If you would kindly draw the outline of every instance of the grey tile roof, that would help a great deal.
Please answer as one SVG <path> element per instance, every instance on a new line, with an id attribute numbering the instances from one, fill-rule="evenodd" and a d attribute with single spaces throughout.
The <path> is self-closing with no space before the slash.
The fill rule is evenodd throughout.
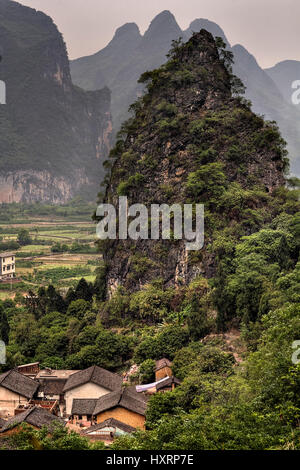
<path id="1" fill-rule="evenodd" d="M 90 382 L 98 385 L 112 391 L 116 390 L 120 390 L 122 386 L 122 378 L 118 375 L 110 372 L 97 366 L 92 366 L 92 367 L 78 372 L 71 375 L 68 379 L 64 388 L 64 392 L 75 388 L 79 386 Z"/>
<path id="2" fill-rule="evenodd" d="M 1 386 L 26 398 L 31 399 L 37 390 L 39 384 L 34 380 L 28 377 L 21 374 L 15 370 L 12 370 L 0 375 L 0 386 Z"/>
<path id="3" fill-rule="evenodd" d="M 15 253 L 11 252 L 3 252 L 1 253 L 0 254 L 0 258 L 10 257 L 15 256 Z"/>
<path id="4" fill-rule="evenodd" d="M 122 430 L 127 433 L 131 433 L 136 431 L 136 428 L 133 427 L 120 421 L 113 418 L 110 418 L 96 425 L 90 427 L 84 431 L 83 430 L 83 434 L 87 435 L 95 431 L 100 430 L 106 427 L 111 427 L 118 428 Z"/>
<path id="5" fill-rule="evenodd" d="M 73 399 L 72 407 L 72 411 L 71 414 L 74 415 L 93 415 L 94 410 L 97 402 L 97 399 Z"/>
<path id="6" fill-rule="evenodd" d="M 5 425 L 0 430 L 0 434 L 8 430 L 13 428 L 18 425 L 25 422 L 39 428 L 46 426 L 50 431 L 56 423 L 59 423 L 65 425 L 64 421 L 60 418 L 50 413 L 46 410 L 42 408 L 37 407 L 33 407 L 21 413 L 6 421 Z"/>
<path id="7" fill-rule="evenodd" d="M 162 359 L 156 361 L 156 367 L 155 369 L 156 371 L 161 369 L 162 368 L 166 367 L 170 367 L 172 366 L 172 362 L 166 358 L 162 358 Z"/>
<path id="8" fill-rule="evenodd" d="M 64 387 L 68 379 L 43 378 L 39 379 L 38 380 L 40 384 L 38 392 L 42 392 L 46 395 L 62 395 Z"/>
<path id="9" fill-rule="evenodd" d="M 104 411 L 117 406 L 119 403 L 121 399 L 122 395 L 122 393 L 118 391 L 104 395 L 97 400 L 93 414 L 96 415 Z"/>
<path id="10" fill-rule="evenodd" d="M 147 406 L 147 402 L 144 395 L 139 394 L 135 391 L 135 387 L 127 387 L 122 391 L 118 391 L 110 393 L 99 398 L 97 401 L 93 415 L 97 415 L 107 410 L 118 406 L 134 412 L 144 416 L 146 411 Z"/>

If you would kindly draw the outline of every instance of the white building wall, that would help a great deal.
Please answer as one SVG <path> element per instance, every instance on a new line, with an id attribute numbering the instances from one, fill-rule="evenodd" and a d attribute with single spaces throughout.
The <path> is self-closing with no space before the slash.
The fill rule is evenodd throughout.
<path id="1" fill-rule="evenodd" d="M 15 256 L 9 256 L 1 258 L 0 259 L 0 275 L 4 276 L 13 277 L 13 275 L 15 272 Z"/>
<path id="2" fill-rule="evenodd" d="M 104 388 L 98 385 L 92 383 L 88 383 L 68 391 L 64 394 L 65 398 L 66 406 L 66 413 L 68 416 L 71 415 L 73 401 L 74 397 L 79 399 L 82 398 L 92 399 L 99 398 L 104 395 L 110 393 L 110 390 Z"/>
<path id="3" fill-rule="evenodd" d="M 20 404 L 25 405 L 23 404 L 29 403 L 28 402 L 27 398 L 17 394 L 1 386 L 0 387 L 0 416 L 5 417 L 9 417 L 14 416 L 14 411 L 16 407 Z"/>

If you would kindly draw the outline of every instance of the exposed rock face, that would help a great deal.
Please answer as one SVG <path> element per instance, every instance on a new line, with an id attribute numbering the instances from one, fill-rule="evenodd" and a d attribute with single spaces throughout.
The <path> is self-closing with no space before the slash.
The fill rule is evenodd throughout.
<path id="1" fill-rule="evenodd" d="M 210 278 L 216 273 L 216 250 L 213 244 L 223 231 L 225 236 L 238 238 L 256 231 L 262 223 L 272 219 L 273 191 L 284 184 L 285 153 L 283 143 L 276 128 L 254 114 L 241 98 L 233 97 L 234 79 L 222 58 L 224 51 L 217 47 L 212 35 L 204 30 L 190 38 L 188 43 L 174 50 L 170 61 L 160 69 L 144 75 L 144 80 L 149 80 L 148 93 L 135 105 L 136 115 L 126 126 L 127 137 L 123 143 L 119 142 L 114 152 L 117 158 L 113 167 L 106 200 L 118 207 L 118 195 L 127 195 L 129 204 L 144 203 L 149 210 L 151 204 L 167 204 L 204 203 L 206 213 L 205 244 L 203 251 L 187 252 L 184 240 L 117 240 L 104 243 L 104 258 L 107 264 L 107 280 L 108 290 L 113 290 L 121 284 L 130 290 L 138 289 L 151 280 L 159 278 L 167 285 L 180 286 L 200 275 Z"/>
<path id="2" fill-rule="evenodd" d="M 48 171 L 37 171 L 25 170 L 23 171 L 9 172 L 3 175 L 0 174 L 0 199 L 1 203 L 7 203 L 18 202 L 16 203 L 47 201 L 57 204 L 60 203 L 65 203 L 84 186 L 89 184 L 89 181 L 83 170 L 75 170 L 70 177 L 55 176 Z"/>
<path id="3" fill-rule="evenodd" d="M 39 200 L 60 203 L 78 194 L 94 197 L 104 172 L 102 166 L 110 150 L 112 124 L 110 112 L 110 91 L 106 88 L 100 91 L 86 92 L 73 85 L 65 43 L 52 20 L 46 15 L 8 0 L 0 0 L 0 43 L 3 57 L 0 66 L 0 79 L 6 83 L 7 94 L 6 105 L 0 105 L 0 173 L 1 177 L 0 202 L 8 201 L 34 201 Z"/>

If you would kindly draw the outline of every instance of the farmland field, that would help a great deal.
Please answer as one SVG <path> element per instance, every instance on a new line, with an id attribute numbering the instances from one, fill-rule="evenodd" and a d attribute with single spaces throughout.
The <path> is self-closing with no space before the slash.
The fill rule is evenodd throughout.
<path id="1" fill-rule="evenodd" d="M 40 214 L 44 212 L 40 207 L 35 216 L 31 209 L 27 217 L 23 217 L 23 220 L 17 220 L 17 215 L 8 217 L 6 222 L 4 215 L 0 212 L 0 252 L 13 251 L 16 255 L 16 277 L 21 281 L 18 283 L 0 283 L 0 300 L 14 298 L 17 292 L 23 295 L 30 289 L 36 291 L 39 287 L 51 284 L 65 291 L 70 287 L 75 285 L 81 278 L 85 278 L 88 282 L 93 282 L 95 278 L 95 271 L 101 260 L 95 246 L 96 236 L 95 225 L 91 218 L 93 207 L 89 206 L 79 214 L 75 211 L 66 218 L 59 215 L 56 208 L 48 208 L 49 215 Z M 30 238 L 30 243 L 20 244 L 20 231 L 25 231 Z"/>

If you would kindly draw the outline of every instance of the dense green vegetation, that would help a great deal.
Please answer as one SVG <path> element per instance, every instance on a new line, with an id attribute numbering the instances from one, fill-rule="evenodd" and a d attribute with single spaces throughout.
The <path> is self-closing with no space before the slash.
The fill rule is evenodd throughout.
<path id="1" fill-rule="evenodd" d="M 9 450 L 58 450 L 62 451 L 79 450 L 104 450 L 105 446 L 102 442 L 92 443 L 86 438 L 73 431 L 69 431 L 61 425 L 57 425 L 50 436 L 46 426 L 40 430 L 36 430 L 24 423 L 23 422 L 20 432 L 8 437 L 2 438 L 1 443 L 2 449 Z"/>
<path id="2" fill-rule="evenodd" d="M 50 222 L 52 218 L 56 223 L 58 218 L 61 218 L 64 223 L 68 221 L 80 220 L 87 221 L 87 214 L 92 214 L 94 209 L 94 204 L 85 202 L 82 198 L 77 197 L 66 204 L 62 205 L 46 204 L 42 203 L 28 204 L 14 203 L 8 204 L 4 203 L 0 205 L 0 223 L 3 224 L 7 223 L 18 224 L 30 223 L 33 219 L 39 222 L 43 221 L 46 217 Z M 14 228 L 10 228 L 10 233 L 13 233 Z M 4 231 L 0 229 L 0 235 Z M 19 228 L 15 228 L 16 232 L 20 229 Z M 43 230 L 42 226 L 38 230 Z"/>
<path id="3" fill-rule="evenodd" d="M 143 383 L 153 380 L 153 360 L 165 356 L 174 361 L 174 374 L 184 382 L 175 391 L 157 395 L 151 398 L 147 414 L 147 432 L 138 432 L 134 438 L 121 438 L 112 445 L 117 449 L 300 449 L 298 422 L 300 417 L 299 386 L 299 366 L 292 362 L 293 342 L 300 337 L 300 305 L 299 251 L 300 245 L 299 212 L 294 216 L 282 212 L 271 226 L 242 239 L 240 243 L 230 247 L 231 258 L 224 260 L 223 271 L 229 274 L 208 281 L 200 278 L 178 291 L 163 288 L 160 281 L 155 281 L 146 288 L 132 295 L 123 288 L 118 290 L 109 301 L 96 301 L 101 294 L 104 270 L 102 268 L 94 287 L 82 280 L 75 290 L 71 289 L 64 299 L 51 287 L 39 291 L 38 296 L 29 297 L 22 307 L 9 300 L 1 304 L 1 337 L 9 340 L 7 367 L 33 360 L 40 360 L 44 366 L 82 368 L 95 364 L 117 371 L 127 370 L 133 362 L 141 364 L 140 378 Z M 221 333 L 225 320 L 228 332 L 230 322 L 242 332 L 237 342 L 229 347 Z M 230 316 L 224 317 L 224 305 L 230 305 Z M 234 351 L 243 362 L 235 362 Z M 223 248 L 230 249 L 224 241 Z"/>

